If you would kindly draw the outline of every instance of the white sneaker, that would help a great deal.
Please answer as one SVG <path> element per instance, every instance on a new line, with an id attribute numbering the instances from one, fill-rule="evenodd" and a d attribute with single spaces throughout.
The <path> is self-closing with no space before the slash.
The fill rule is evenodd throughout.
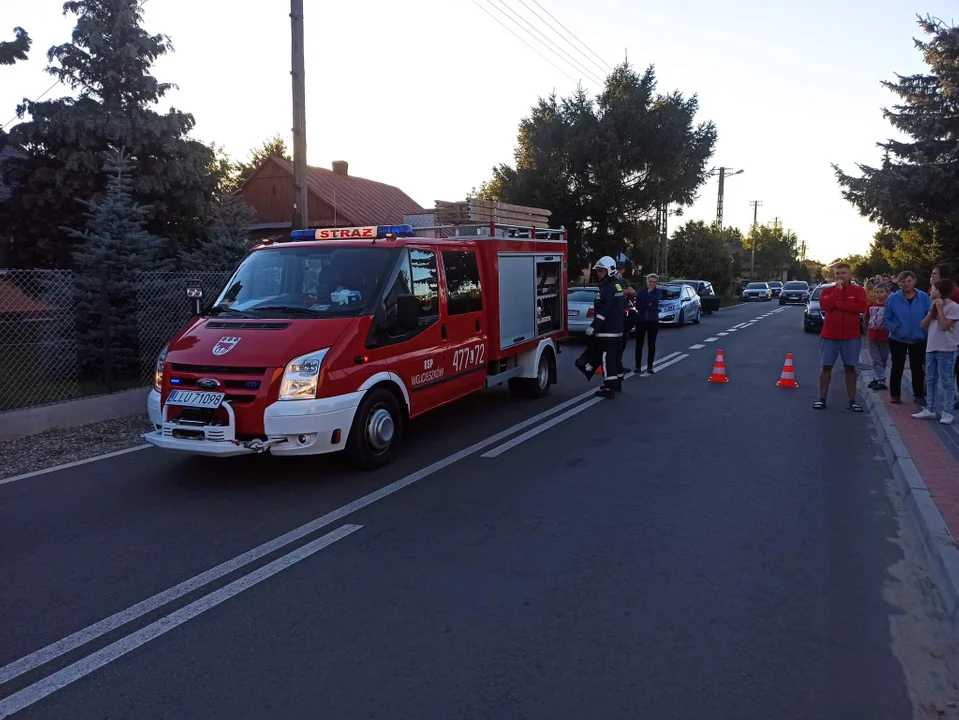
<path id="1" fill-rule="evenodd" d="M 943 413 L 942 418 L 941 416 L 940 424 L 945 425 L 950 425 L 954 423 L 954 416 L 947 413 Z"/>
<path id="2" fill-rule="evenodd" d="M 937 417 L 936 413 L 932 411 L 927 408 L 925 408 L 919 412 L 911 415 L 914 419 L 936 419 Z"/>

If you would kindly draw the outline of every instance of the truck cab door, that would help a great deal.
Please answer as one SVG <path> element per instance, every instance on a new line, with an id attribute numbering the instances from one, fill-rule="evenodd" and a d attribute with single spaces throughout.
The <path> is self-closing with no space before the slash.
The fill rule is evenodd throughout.
<path id="1" fill-rule="evenodd" d="M 476 249 L 443 250 L 441 254 L 445 286 L 445 311 L 443 320 L 448 332 L 451 371 L 449 393 L 451 399 L 461 397 L 481 389 L 485 386 L 488 357 L 488 340 L 479 261 Z"/>
<path id="2" fill-rule="evenodd" d="M 399 377 L 408 391 L 410 399 L 410 415 L 415 416 L 443 403 L 448 390 L 449 366 L 449 343 L 441 320 L 438 259 L 435 251 L 416 248 L 403 248 L 384 298 L 385 319 L 379 323 L 371 336 L 368 346 L 385 349 L 387 368 Z M 419 302 L 419 315 L 412 327 L 401 327 L 394 322 L 400 296 L 415 296 Z"/>

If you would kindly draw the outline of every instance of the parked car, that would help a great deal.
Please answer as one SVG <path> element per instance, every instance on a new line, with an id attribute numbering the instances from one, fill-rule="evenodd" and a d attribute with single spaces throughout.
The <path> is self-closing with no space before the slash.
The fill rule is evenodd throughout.
<path id="1" fill-rule="evenodd" d="M 699 297 L 703 312 L 708 315 L 720 309 L 722 301 L 722 297 L 716 293 L 711 283 L 704 280 L 683 280 L 676 280 L 671 282 L 674 284 L 684 284 L 692 287 Z"/>
<path id="2" fill-rule="evenodd" d="M 784 305 L 792 303 L 799 304 L 804 304 L 809 300 L 810 290 L 808 283 L 804 281 L 788 281 L 785 285 L 779 297 L 779 304 Z"/>
<path id="3" fill-rule="evenodd" d="M 659 308 L 659 325 L 673 325 L 681 327 L 690 320 L 695 324 L 699 324 L 702 316 L 702 307 L 700 298 L 693 288 L 685 284 L 671 284 L 661 285 L 662 295 Z"/>
<path id="4" fill-rule="evenodd" d="M 768 281 L 767 284 L 771 289 L 773 298 L 778 298 L 781 294 L 783 290 L 783 283 L 779 281 Z"/>
<path id="5" fill-rule="evenodd" d="M 761 301 L 770 301 L 772 298 L 772 290 L 766 282 L 752 282 L 747 285 L 742 294 L 742 301 L 747 302 L 754 300 Z"/>
<path id="6" fill-rule="evenodd" d="M 594 305 L 596 296 L 599 291 L 597 287 L 569 287 L 567 295 L 567 331 L 570 336 L 585 336 L 586 328 L 592 323 L 594 316 Z"/>

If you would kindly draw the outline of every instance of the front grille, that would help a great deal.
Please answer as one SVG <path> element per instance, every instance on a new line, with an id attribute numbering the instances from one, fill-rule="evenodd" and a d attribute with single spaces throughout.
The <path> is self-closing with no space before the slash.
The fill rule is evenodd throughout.
<path id="1" fill-rule="evenodd" d="M 229 389 L 252 390 L 258 390 L 262 382 L 258 380 L 243 380 L 229 379 L 221 382 L 222 386 Z M 170 383 L 179 387 L 195 387 L 200 378 L 182 377 L 175 377 L 176 382 Z"/>
<path id="2" fill-rule="evenodd" d="M 212 329 L 236 329 L 259 330 L 282 330 L 288 328 L 291 323 L 287 322 L 256 322 L 234 321 L 210 321 L 205 326 Z"/>
<path id="3" fill-rule="evenodd" d="M 232 367 L 212 366 L 190 365 L 173 363 L 172 368 L 174 372 L 181 372 L 212 375 L 224 374 L 225 375 L 263 375 L 266 371 L 266 367 Z"/>

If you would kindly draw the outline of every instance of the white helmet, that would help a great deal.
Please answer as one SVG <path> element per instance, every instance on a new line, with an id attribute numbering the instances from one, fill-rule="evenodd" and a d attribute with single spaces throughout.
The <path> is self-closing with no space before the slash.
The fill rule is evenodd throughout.
<path id="1" fill-rule="evenodd" d="M 609 275 L 614 275 L 616 271 L 616 264 L 614 259 L 609 256 L 604 256 L 599 259 L 593 267 L 594 270 L 601 269 L 606 270 Z"/>

